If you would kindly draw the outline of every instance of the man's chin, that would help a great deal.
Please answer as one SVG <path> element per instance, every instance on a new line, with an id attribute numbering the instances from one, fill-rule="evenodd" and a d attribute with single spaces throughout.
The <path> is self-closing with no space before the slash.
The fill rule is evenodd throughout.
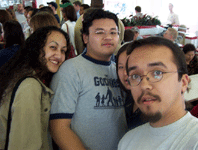
<path id="1" fill-rule="evenodd" d="M 162 114 L 159 112 L 155 113 L 152 114 L 150 113 L 146 114 L 147 113 L 142 113 L 141 118 L 142 120 L 146 122 L 155 123 L 159 121 L 162 117 Z"/>

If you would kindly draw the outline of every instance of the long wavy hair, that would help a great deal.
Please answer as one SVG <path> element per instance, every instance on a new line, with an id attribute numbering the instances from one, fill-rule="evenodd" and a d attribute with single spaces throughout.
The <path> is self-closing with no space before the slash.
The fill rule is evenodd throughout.
<path id="1" fill-rule="evenodd" d="M 5 48 L 9 47 L 15 44 L 17 44 L 21 46 L 22 47 L 24 46 L 25 40 L 21 25 L 20 25 L 18 21 L 12 20 L 8 20 L 10 21 L 5 22 L 3 26 L 4 34 L 4 39 L 6 43 L 5 46 Z"/>
<path id="2" fill-rule="evenodd" d="M 14 86 L 19 79 L 24 77 L 27 76 L 34 76 L 38 78 L 42 81 L 45 80 L 45 85 L 49 87 L 49 84 L 51 80 L 53 73 L 50 73 L 50 72 L 46 66 L 46 62 L 44 49 L 43 49 L 46 43 L 48 36 L 54 31 L 59 32 L 64 35 L 67 45 L 66 57 L 65 60 L 66 60 L 69 54 L 70 50 L 70 43 L 68 34 L 59 28 L 54 26 L 47 26 L 49 27 L 44 27 L 37 30 L 26 40 L 24 48 L 22 48 L 6 63 L 0 68 L 0 104 L 2 104 L 3 97 L 7 95 L 7 93 L 11 92 L 14 87 Z"/>

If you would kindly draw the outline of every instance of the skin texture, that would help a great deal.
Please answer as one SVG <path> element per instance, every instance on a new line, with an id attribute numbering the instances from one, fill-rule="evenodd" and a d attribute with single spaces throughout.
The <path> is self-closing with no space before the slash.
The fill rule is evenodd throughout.
<path id="1" fill-rule="evenodd" d="M 65 53 L 67 50 L 67 46 L 65 37 L 59 32 L 54 31 L 48 36 L 46 44 L 44 47 L 46 63 L 48 70 L 53 73 L 57 72 L 60 66 L 65 60 Z"/>
<path id="2" fill-rule="evenodd" d="M 126 66 L 127 56 L 126 51 L 125 51 L 121 53 L 118 59 L 118 75 L 121 82 L 126 89 L 130 90 L 130 85 L 129 85 L 127 80 L 128 76 L 126 72 Z"/>
<path id="3" fill-rule="evenodd" d="M 190 62 L 194 57 L 195 56 L 195 52 L 194 51 L 190 51 L 185 54 L 186 62 L 188 65 Z"/>
<path id="4" fill-rule="evenodd" d="M 109 32 L 112 31 L 118 31 L 118 26 L 117 28 L 116 24 L 113 19 L 97 19 L 93 21 L 93 25 L 89 28 L 89 35 L 87 35 L 83 34 L 83 38 L 86 45 L 87 43 L 87 51 L 86 55 L 97 60 L 102 61 L 110 61 L 111 56 L 114 52 L 115 51 L 119 41 L 119 36 L 117 33 L 115 36 L 111 36 Z M 107 32 L 105 36 L 102 36 L 95 33 L 96 31 L 100 31 L 103 30 Z"/>
<path id="5" fill-rule="evenodd" d="M 172 123 L 176 121 L 182 117 L 186 114 L 183 95 L 188 85 L 189 78 L 187 74 L 183 75 L 181 81 L 178 81 L 178 72 L 174 73 L 169 73 L 163 74 L 163 77 L 161 81 L 154 83 L 149 82 L 145 76 L 138 86 L 131 87 L 131 92 L 133 96 L 135 102 L 140 109 L 145 115 L 150 116 L 160 115 L 161 116 L 159 120 L 154 122 L 150 122 L 151 126 L 156 127 L 161 127 Z M 146 75 L 150 71 L 158 70 L 164 72 L 173 72 L 177 71 L 177 67 L 173 60 L 173 56 L 172 51 L 168 48 L 164 46 L 143 46 L 135 49 L 129 56 L 128 66 L 129 70 L 129 75 L 135 74 L 142 75 Z"/>

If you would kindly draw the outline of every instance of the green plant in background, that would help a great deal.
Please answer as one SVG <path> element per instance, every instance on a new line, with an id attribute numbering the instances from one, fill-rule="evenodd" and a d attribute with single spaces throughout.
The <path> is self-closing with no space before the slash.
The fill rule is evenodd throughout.
<path id="1" fill-rule="evenodd" d="M 127 19 L 126 17 L 120 20 L 123 22 L 124 26 L 144 26 L 157 25 L 161 25 L 161 23 L 159 19 L 157 19 L 157 16 L 153 18 L 150 16 L 145 14 L 143 17 L 138 17 L 134 16 L 134 17 L 132 16 L 131 18 Z"/>

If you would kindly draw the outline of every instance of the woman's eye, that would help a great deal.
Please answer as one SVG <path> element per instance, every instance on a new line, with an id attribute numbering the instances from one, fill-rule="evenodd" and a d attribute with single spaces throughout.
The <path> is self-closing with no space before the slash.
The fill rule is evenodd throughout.
<path id="1" fill-rule="evenodd" d="M 118 66 L 118 69 L 123 69 L 125 67 L 121 66 Z"/>

